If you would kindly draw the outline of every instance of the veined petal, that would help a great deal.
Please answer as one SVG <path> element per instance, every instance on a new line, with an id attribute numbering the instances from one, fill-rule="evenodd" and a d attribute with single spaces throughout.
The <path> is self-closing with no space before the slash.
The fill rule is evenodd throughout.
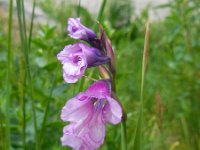
<path id="1" fill-rule="evenodd" d="M 82 76 L 87 66 L 86 64 L 85 66 L 82 64 L 79 66 L 73 64 L 68 62 L 67 62 L 63 64 L 63 70 L 66 74 L 73 75 L 78 75 Z"/>
<path id="2" fill-rule="evenodd" d="M 72 34 L 72 33 L 68 35 L 71 37 L 75 39 L 80 39 L 84 38 L 87 34 L 85 30 L 81 29 L 78 30 Z"/>
<path id="3" fill-rule="evenodd" d="M 63 63 L 67 60 L 69 60 L 69 57 L 72 57 L 70 56 L 76 53 L 81 53 L 81 51 L 78 44 L 74 44 L 72 45 L 68 45 L 64 47 L 64 49 L 57 54 L 57 57 L 60 62 Z"/>
<path id="4" fill-rule="evenodd" d="M 105 135 L 106 130 L 105 125 L 102 119 L 102 109 L 98 110 L 100 111 L 96 110 L 98 111 L 93 112 L 93 115 L 89 123 L 88 124 L 88 128 L 87 132 L 88 132 L 87 134 L 83 135 L 83 140 L 90 146 L 88 147 L 93 147 L 93 149 L 97 149 L 98 148 L 102 145 L 104 141 Z"/>
<path id="5" fill-rule="evenodd" d="M 113 124 L 119 124 L 117 123 L 121 122 L 122 116 L 122 109 L 119 103 L 114 99 L 110 97 L 107 97 L 107 99 L 108 103 L 104 106 L 103 112 L 104 116 L 102 117 L 106 118 L 104 119 Z"/>
<path id="6" fill-rule="evenodd" d="M 64 127 L 63 132 L 63 137 L 61 137 L 61 140 L 62 146 L 69 146 L 73 148 L 78 150 L 78 148 L 79 150 L 82 144 L 83 143 L 81 138 L 74 134 L 73 133 L 73 128 L 74 124 L 72 124 L 74 123 L 70 124 Z"/>
<path id="7" fill-rule="evenodd" d="M 111 95 L 111 88 L 110 84 L 108 80 L 100 80 L 98 81 L 97 81 L 90 85 L 90 86 L 86 91 L 85 93 L 89 96 L 91 97 L 95 97 L 99 99 L 103 99 L 106 98 L 106 97 Z"/>
<path id="8" fill-rule="evenodd" d="M 63 77 L 65 81 L 65 82 L 69 83 L 73 83 L 77 82 L 80 77 L 78 76 L 69 75 L 64 72 L 63 73 Z"/>
<path id="9" fill-rule="evenodd" d="M 85 97 L 84 101 L 82 98 L 81 100 L 77 97 L 80 96 L 78 97 L 82 97 L 80 95 L 84 98 L 84 94 L 80 93 L 78 96 L 73 98 L 68 101 L 67 102 L 63 108 L 61 112 L 61 118 L 63 121 L 80 122 L 82 120 L 86 119 L 92 112 L 92 101 L 91 101 Z"/>

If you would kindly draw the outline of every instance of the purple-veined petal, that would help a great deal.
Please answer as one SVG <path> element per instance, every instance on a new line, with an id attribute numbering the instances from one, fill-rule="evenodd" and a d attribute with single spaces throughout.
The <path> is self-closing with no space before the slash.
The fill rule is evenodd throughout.
<path id="1" fill-rule="evenodd" d="M 103 55 L 98 49 L 90 47 L 85 44 L 81 43 L 74 43 L 76 44 L 65 46 L 65 47 L 57 56 L 58 60 L 62 63 L 63 67 L 63 76 L 64 80 L 68 83 L 73 83 L 77 82 L 79 78 L 83 76 L 85 71 L 87 67 L 90 67 L 105 64 L 109 62 L 109 58 L 108 57 Z"/>
<path id="2" fill-rule="evenodd" d="M 89 96 L 91 97 L 95 97 L 99 99 L 103 99 L 106 98 L 106 97 L 111 95 L 111 86 L 109 81 L 105 80 L 100 80 L 98 81 L 97 81 L 90 85 L 90 86 L 86 91 L 85 93 Z"/>
<path id="3" fill-rule="evenodd" d="M 57 54 L 57 57 L 60 62 L 63 63 L 67 60 L 69 60 L 69 59 L 72 55 L 77 53 L 81 53 L 81 49 L 80 49 L 78 44 L 74 44 L 72 45 L 68 45 L 64 47 L 64 49 Z"/>
<path id="4" fill-rule="evenodd" d="M 83 135 L 83 139 L 89 146 L 90 147 L 94 148 L 95 149 L 99 148 L 103 143 L 104 141 L 106 129 L 105 130 L 105 125 L 102 119 L 102 108 L 97 108 L 99 109 L 94 108 L 93 111 L 92 119 L 91 117 L 89 123 L 88 121 L 88 126 L 84 127 L 89 129 L 85 130 L 87 131 L 86 134 Z"/>
<path id="5" fill-rule="evenodd" d="M 81 146 L 82 142 L 81 138 L 77 136 L 74 134 L 73 133 L 73 128 L 74 124 L 70 124 L 66 126 L 65 126 L 63 130 L 63 137 L 62 135 L 61 140 L 62 146 L 69 146 L 75 149 L 79 149 Z"/>
<path id="6" fill-rule="evenodd" d="M 73 83 L 77 82 L 80 77 L 81 76 L 77 76 L 69 75 L 64 72 L 63 73 L 63 77 L 65 82 L 69 83 Z"/>
<path id="7" fill-rule="evenodd" d="M 122 109 L 119 103 L 114 99 L 110 97 L 107 97 L 107 100 L 108 102 L 105 106 L 103 110 L 103 112 L 104 116 L 102 117 L 106 118 L 104 119 L 113 124 L 119 124 L 117 123 L 121 122 L 122 116 Z"/>
<path id="8" fill-rule="evenodd" d="M 92 112 L 92 102 L 87 98 L 84 100 L 81 99 L 81 100 L 78 99 L 78 95 L 77 97 L 75 97 L 67 101 L 67 102 L 63 108 L 61 114 L 61 118 L 63 121 L 80 122 L 82 120 L 86 119 Z M 83 95 L 81 96 L 85 97 L 85 95 L 81 93 L 81 94 L 79 94 L 79 97 L 81 97 L 80 95 Z"/>

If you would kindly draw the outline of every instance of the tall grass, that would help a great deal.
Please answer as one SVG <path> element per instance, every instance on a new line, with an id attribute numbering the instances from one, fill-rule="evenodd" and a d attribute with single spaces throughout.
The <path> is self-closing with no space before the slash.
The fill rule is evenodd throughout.
<path id="1" fill-rule="evenodd" d="M 10 149 L 10 108 L 11 92 L 12 92 L 11 89 L 11 79 L 12 71 L 11 73 L 12 67 L 12 22 L 13 6 L 13 2 L 14 1 L 10 0 L 9 7 L 9 12 L 8 29 L 8 41 L 7 45 L 8 49 L 7 54 L 7 76 L 6 89 L 7 93 L 6 102 L 6 116 L 7 114 L 6 119 L 6 144 L 5 149 Z"/>
<path id="2" fill-rule="evenodd" d="M 144 45 L 143 55 L 142 64 L 141 82 L 140 99 L 140 110 L 137 124 L 134 138 L 134 150 L 141 150 L 142 148 L 142 144 L 143 128 L 143 117 L 144 97 L 143 99 L 144 91 L 144 87 L 145 75 L 147 66 L 148 56 L 149 39 L 149 21 L 148 19 L 146 26 L 145 38 Z"/>
<path id="3" fill-rule="evenodd" d="M 53 80 L 52 85 L 49 92 L 49 96 L 48 96 L 45 108 L 44 115 L 42 122 L 40 133 L 39 138 L 39 147 L 41 148 L 45 139 L 46 126 L 47 122 L 47 118 L 49 114 L 50 107 L 50 103 L 52 99 L 52 96 L 54 88 L 56 84 L 56 80 L 58 72 L 58 67 L 57 65 L 54 77 L 52 80 Z"/>
<path id="4" fill-rule="evenodd" d="M 32 78 L 30 70 L 29 58 L 29 54 L 31 46 L 30 44 L 32 35 L 32 30 L 35 6 L 35 0 L 34 2 L 31 23 L 30 34 L 28 38 L 27 37 L 26 19 L 24 7 L 24 2 L 25 1 L 21 0 L 22 1 L 16 0 L 17 7 L 17 11 L 19 27 L 21 43 L 21 45 L 23 56 L 25 60 L 25 69 L 27 77 L 28 78 L 25 78 L 25 91 L 30 97 L 31 102 L 33 119 L 35 138 L 35 142 L 36 144 L 35 149 L 39 149 L 38 140 L 39 140 L 38 136 L 38 132 L 37 121 L 36 116 L 35 103 L 33 99 L 33 89 Z M 26 148 L 26 109 L 26 101 L 24 97 L 22 104 L 23 116 L 23 138 L 24 148 Z"/>

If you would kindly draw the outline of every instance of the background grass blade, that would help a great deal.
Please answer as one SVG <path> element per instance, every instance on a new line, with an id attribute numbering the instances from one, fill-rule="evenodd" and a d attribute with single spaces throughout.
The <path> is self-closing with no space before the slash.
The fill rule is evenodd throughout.
<path id="1" fill-rule="evenodd" d="M 33 0 L 33 5 L 31 19 L 30 27 L 29 34 L 29 39 L 28 44 L 30 50 L 31 48 L 31 42 L 32 38 L 33 26 L 34 18 L 35 14 L 36 0 Z"/>
<path id="2" fill-rule="evenodd" d="M 107 0 L 103 0 L 102 4 L 101 5 L 100 10 L 98 14 L 97 21 L 102 22 L 103 17 L 103 13 L 107 2 Z"/>
<path id="3" fill-rule="evenodd" d="M 39 147 L 41 148 L 43 144 L 44 140 L 45 142 L 45 136 L 44 138 L 46 131 L 47 118 L 49 113 L 50 103 L 52 99 L 53 90 L 56 84 L 56 82 L 58 71 L 58 65 L 57 65 L 54 77 L 52 84 L 52 87 L 50 89 L 49 96 L 47 100 L 45 110 L 43 119 L 41 129 L 39 139 L 40 137 L 39 143 L 40 141 Z"/>
<path id="4" fill-rule="evenodd" d="M 102 24 L 103 19 L 103 15 L 107 1 L 108 0 L 103 0 L 101 4 L 101 6 L 98 13 L 97 21 L 101 23 Z M 93 27 L 94 30 L 96 31 L 98 27 L 98 25 L 96 22 Z"/>
<path id="5" fill-rule="evenodd" d="M 140 103 L 140 109 L 139 116 L 136 128 L 134 140 L 134 150 L 141 150 L 142 148 L 142 136 L 143 132 L 142 134 L 143 120 L 143 109 L 144 105 L 143 102 L 144 104 L 143 96 L 144 84 L 145 76 L 147 65 L 148 55 L 149 39 L 149 21 L 148 19 L 146 26 L 145 38 L 144 47 L 143 55 L 142 66 L 142 71 L 141 82 L 141 86 Z"/>
<path id="6" fill-rule="evenodd" d="M 35 149 L 39 149 L 38 144 L 38 139 L 39 141 L 38 134 L 37 122 L 36 115 L 35 104 L 33 98 L 33 90 L 32 79 L 30 70 L 29 57 L 29 53 L 30 49 L 29 44 L 28 42 L 26 32 L 27 34 L 26 27 L 26 20 L 24 8 L 24 2 L 25 1 L 21 0 L 22 1 L 16 0 L 17 6 L 18 19 L 20 35 L 21 42 L 21 46 L 23 51 L 25 62 L 25 69 L 27 77 L 28 80 L 25 83 L 26 94 L 30 95 L 31 105 L 33 119 L 35 138 L 35 145 L 36 143 Z M 24 119 L 26 119 L 26 112 L 25 114 L 26 106 L 26 102 L 24 98 L 23 107 L 24 115 Z M 34 13 L 34 12 L 35 11 L 31 12 Z M 34 14 L 31 15 L 34 16 Z M 33 33 L 31 32 L 30 32 L 31 34 Z M 25 133 L 25 128 L 24 131 Z M 30 34 L 29 36 L 31 36 Z M 25 123 L 25 120 L 24 121 Z M 25 134 L 24 135 L 25 137 Z"/>
<path id="7" fill-rule="evenodd" d="M 7 55 L 7 73 L 6 92 L 7 90 L 6 96 L 7 94 L 6 99 L 6 147 L 4 148 L 9 149 L 10 149 L 10 108 L 11 92 L 11 78 L 12 72 L 11 74 L 12 66 L 12 24 L 13 8 L 13 1 L 11 0 L 9 2 L 9 12 L 8 29 L 8 39 L 7 48 L 8 46 Z"/>
<path id="8" fill-rule="evenodd" d="M 80 16 L 81 4 L 81 0 L 78 0 L 77 15 L 79 18 Z"/>

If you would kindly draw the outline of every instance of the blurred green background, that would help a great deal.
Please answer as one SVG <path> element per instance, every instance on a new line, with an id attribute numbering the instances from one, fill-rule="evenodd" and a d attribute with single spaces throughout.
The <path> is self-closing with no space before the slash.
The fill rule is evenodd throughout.
<path id="1" fill-rule="evenodd" d="M 117 87 L 118 95 L 127 112 L 127 138 L 128 150 L 133 150 L 134 139 L 135 131 L 140 109 L 140 91 L 142 60 L 142 55 L 144 46 L 145 26 L 148 19 L 148 14 L 150 10 L 162 10 L 167 8 L 169 11 L 166 17 L 159 19 L 150 19 L 150 28 L 148 64 L 144 86 L 144 109 L 142 135 L 142 150 L 200 150 L 200 35 L 200 0 L 169 0 L 169 2 L 155 7 L 148 5 L 143 9 L 139 15 L 134 15 L 135 11 L 134 3 L 128 0 L 120 1 L 107 1 L 99 14 L 94 14 L 90 12 L 84 7 L 68 1 L 63 1 L 55 5 L 55 1 L 51 0 L 36 1 L 36 7 L 41 9 L 47 16 L 50 22 L 40 24 L 40 21 L 34 22 L 32 37 L 25 47 L 20 37 L 20 26 L 18 23 L 19 9 L 13 8 L 11 40 L 9 43 L 9 18 L 8 13 L 1 9 L 0 14 L 0 89 L 0 149 L 6 150 L 7 137 L 10 130 L 10 149 L 15 150 L 27 149 L 29 150 L 36 149 L 35 145 L 36 141 L 35 139 L 39 139 L 39 149 L 43 150 L 48 149 L 54 150 L 61 149 L 66 150 L 71 148 L 61 146 L 60 138 L 62 135 L 62 129 L 67 123 L 60 120 L 60 112 L 67 100 L 88 87 L 91 82 L 87 79 L 83 78 L 76 84 L 65 84 L 62 77 L 62 68 L 56 57 L 57 53 L 66 45 L 75 42 L 68 35 L 66 30 L 67 18 L 72 17 L 80 17 L 83 24 L 99 33 L 96 19 L 101 22 L 108 36 L 111 40 L 116 55 L 117 67 Z M 120 126 L 107 125 L 107 131 L 104 145 L 99 149 L 104 150 L 120 150 Z M 99 77 L 95 68 L 87 69 L 86 75 L 98 79 Z M 25 25 L 22 30 L 26 29 L 27 35 L 29 35 L 30 29 L 31 18 L 25 18 Z M 37 122 L 38 132 L 34 132 L 34 114 L 35 112 Z M 29 75 L 26 56 L 28 55 L 30 69 L 31 81 Z M 32 16 L 27 13 L 26 16 Z M 33 105 L 36 109 L 33 111 Z"/>

